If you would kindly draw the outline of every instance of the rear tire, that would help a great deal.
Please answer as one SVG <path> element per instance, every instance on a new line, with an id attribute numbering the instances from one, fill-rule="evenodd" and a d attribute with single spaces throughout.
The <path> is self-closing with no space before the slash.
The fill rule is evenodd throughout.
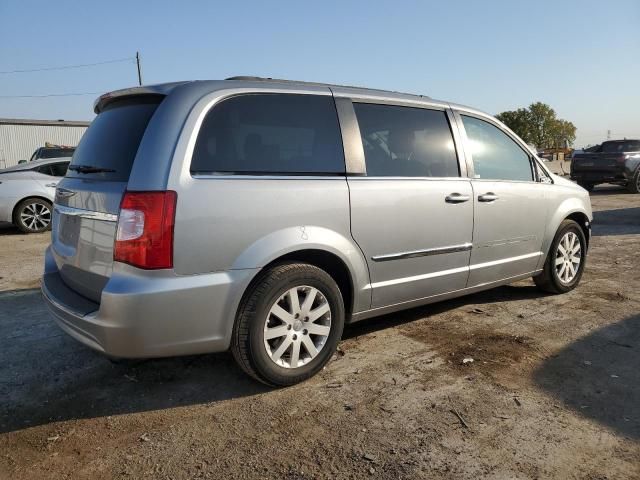
<path id="1" fill-rule="evenodd" d="M 29 198 L 20 202 L 14 210 L 13 223 L 24 233 L 39 233 L 51 229 L 52 204 L 45 200 L 38 198 Z"/>
<path id="2" fill-rule="evenodd" d="M 586 240 L 583 230 L 575 221 L 567 219 L 561 223 L 550 247 L 542 272 L 532 278 L 539 289 L 551 293 L 565 293 L 574 289 L 579 283 L 584 270 L 586 259 Z"/>
<path id="3" fill-rule="evenodd" d="M 640 193 L 640 166 L 636 169 L 635 173 L 629 181 L 628 185 L 627 183 L 627 188 L 630 193 Z"/>
<path id="4" fill-rule="evenodd" d="M 595 184 L 591 183 L 582 182 L 578 182 L 579 187 L 580 186 L 589 192 L 593 191 Z"/>
<path id="5" fill-rule="evenodd" d="M 249 288 L 238 311 L 233 331 L 231 350 L 238 365 L 250 376 L 270 386 L 288 386 L 304 381 L 319 372 L 331 358 L 342 335 L 345 313 L 343 300 L 339 287 L 328 273 L 313 265 L 301 263 L 288 263 L 275 266 L 259 275 Z"/>

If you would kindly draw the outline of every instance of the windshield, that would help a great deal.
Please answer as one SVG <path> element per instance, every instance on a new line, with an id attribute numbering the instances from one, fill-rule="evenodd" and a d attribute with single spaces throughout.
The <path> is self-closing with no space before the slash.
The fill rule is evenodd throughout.
<path id="1" fill-rule="evenodd" d="M 130 172 L 143 135 L 151 118 L 161 101 L 159 97 L 139 97 L 131 99 L 123 99 L 109 104 L 93 121 L 83 136 L 74 154 L 67 177 L 96 178 L 114 181 L 128 181 Z"/>

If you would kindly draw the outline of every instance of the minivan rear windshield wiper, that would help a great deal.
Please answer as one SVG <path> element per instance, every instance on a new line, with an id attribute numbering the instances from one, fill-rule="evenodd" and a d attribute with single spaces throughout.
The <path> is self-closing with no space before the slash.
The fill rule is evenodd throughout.
<path id="1" fill-rule="evenodd" d="M 115 172 L 115 170 L 106 168 L 99 167 L 88 165 L 70 165 L 67 169 L 81 173 L 110 173 Z"/>

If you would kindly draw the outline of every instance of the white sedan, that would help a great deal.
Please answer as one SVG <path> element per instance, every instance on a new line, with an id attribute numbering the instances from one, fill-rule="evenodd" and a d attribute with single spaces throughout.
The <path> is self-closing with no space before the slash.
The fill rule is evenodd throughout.
<path id="1" fill-rule="evenodd" d="M 60 179 L 65 175 L 71 159 L 70 157 L 60 157 L 33 161 L 5 169 L 0 170 L 0 222 L 10 222 L 26 233 L 42 232 L 50 228 L 52 205 L 54 200 L 56 186 Z"/>

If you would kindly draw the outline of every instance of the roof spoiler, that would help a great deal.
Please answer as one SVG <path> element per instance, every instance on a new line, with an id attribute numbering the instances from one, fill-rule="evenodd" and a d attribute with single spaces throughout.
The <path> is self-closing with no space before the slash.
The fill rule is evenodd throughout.
<path id="1" fill-rule="evenodd" d="M 166 96 L 166 93 L 157 87 L 151 86 L 148 87 L 144 86 L 142 87 L 135 87 L 113 91 L 104 94 L 97 98 L 93 108 L 95 113 L 98 114 L 110 103 L 115 100 L 127 97 L 148 96 Z"/>

